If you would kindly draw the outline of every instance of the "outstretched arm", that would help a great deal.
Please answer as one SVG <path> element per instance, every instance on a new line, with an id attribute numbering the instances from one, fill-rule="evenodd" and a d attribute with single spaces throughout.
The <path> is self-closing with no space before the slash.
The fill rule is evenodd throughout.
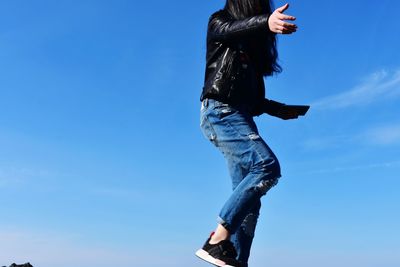
<path id="1" fill-rule="evenodd" d="M 248 37 L 260 31 L 268 31 L 268 21 L 269 15 L 260 15 L 240 20 L 235 20 L 226 14 L 222 12 L 218 12 L 211 17 L 209 22 L 208 31 L 210 40 L 221 41 L 233 41 L 244 38 Z"/>
<path id="2" fill-rule="evenodd" d="M 289 8 L 289 4 L 286 4 L 278 8 L 271 14 L 259 15 L 240 20 L 235 20 L 223 12 L 217 12 L 209 20 L 208 28 L 209 38 L 216 41 L 233 41 L 251 36 L 255 33 L 262 31 L 268 31 L 279 34 L 290 34 L 296 32 L 297 28 L 297 25 L 285 21 L 293 21 L 296 19 L 294 16 L 283 14 Z"/>

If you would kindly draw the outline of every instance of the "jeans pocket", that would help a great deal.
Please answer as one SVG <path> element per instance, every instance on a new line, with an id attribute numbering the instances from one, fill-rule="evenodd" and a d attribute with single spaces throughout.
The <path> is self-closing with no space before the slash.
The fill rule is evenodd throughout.
<path id="1" fill-rule="evenodd" d="M 207 115 L 203 114 L 202 113 L 200 121 L 200 125 L 203 135 L 210 141 L 214 143 L 216 142 L 217 135 L 216 134 L 212 126 L 207 117 Z"/>

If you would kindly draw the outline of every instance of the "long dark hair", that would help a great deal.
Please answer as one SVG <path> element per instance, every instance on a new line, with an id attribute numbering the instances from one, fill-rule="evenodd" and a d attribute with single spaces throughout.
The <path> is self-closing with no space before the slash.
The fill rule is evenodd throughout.
<path id="1" fill-rule="evenodd" d="M 276 34 L 271 32 L 267 32 L 249 44 L 251 47 L 249 51 L 257 67 L 264 76 L 269 76 L 282 71 L 281 66 L 277 63 L 278 57 Z M 273 11 L 273 7 L 272 0 L 227 0 L 224 8 L 234 19 L 239 20 L 254 16 L 265 14 L 271 14 Z"/>

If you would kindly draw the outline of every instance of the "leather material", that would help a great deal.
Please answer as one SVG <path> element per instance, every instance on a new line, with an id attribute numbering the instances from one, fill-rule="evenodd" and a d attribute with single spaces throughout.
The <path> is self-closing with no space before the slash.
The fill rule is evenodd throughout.
<path id="1" fill-rule="evenodd" d="M 259 115 L 267 111 L 271 111 L 271 107 L 266 107 L 270 101 L 265 99 L 265 88 L 263 76 L 258 70 L 250 55 L 251 43 L 256 42 L 258 38 L 262 38 L 266 34 L 274 34 L 269 31 L 268 24 L 269 15 L 260 15 L 240 20 L 234 20 L 225 10 L 220 10 L 210 16 L 207 34 L 207 47 L 206 64 L 204 85 L 200 100 L 207 98 L 211 98 L 225 103 L 234 104 L 247 105 L 253 115 Z M 279 105 L 272 106 L 272 113 L 275 112 Z"/>

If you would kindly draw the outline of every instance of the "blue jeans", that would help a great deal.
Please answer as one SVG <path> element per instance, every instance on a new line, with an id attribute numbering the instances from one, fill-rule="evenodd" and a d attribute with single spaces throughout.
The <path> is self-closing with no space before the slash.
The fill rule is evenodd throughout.
<path id="1" fill-rule="evenodd" d="M 201 129 L 206 138 L 210 140 L 223 154 L 226 160 L 232 181 L 233 192 L 223 207 L 219 215 L 218 222 L 222 225 L 230 232 L 232 241 L 238 253 L 238 259 L 245 264 L 247 264 L 261 205 L 260 199 L 271 188 L 276 185 L 280 175 L 280 165 L 275 155 L 265 142 L 259 135 L 257 127 L 251 115 L 244 106 L 233 106 L 211 99 L 206 99 L 202 102 L 201 111 Z"/>

